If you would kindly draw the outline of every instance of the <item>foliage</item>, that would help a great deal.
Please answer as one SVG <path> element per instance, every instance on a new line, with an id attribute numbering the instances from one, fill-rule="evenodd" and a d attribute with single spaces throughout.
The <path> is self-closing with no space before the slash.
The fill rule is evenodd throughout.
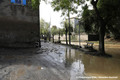
<path id="1" fill-rule="evenodd" d="M 79 34 L 79 25 L 76 25 L 75 29 L 74 27 L 74 32 L 77 34 Z M 86 32 L 85 31 L 83 25 L 81 23 L 80 28 L 80 33 Z"/>
<path id="2" fill-rule="evenodd" d="M 78 8 L 77 4 L 81 4 L 79 3 L 83 1 L 84 0 L 53 0 L 51 3 L 51 4 L 54 9 L 54 11 L 60 11 L 61 10 L 62 11 L 62 15 L 67 15 L 67 17 L 69 13 L 68 12 L 68 11 L 72 13 L 77 13 L 77 10 L 76 9 Z M 76 4 L 76 7 L 75 5 Z"/>
<path id="3" fill-rule="evenodd" d="M 82 20 L 84 28 L 86 33 L 91 33 L 98 34 L 99 30 L 99 20 L 98 22 L 97 17 L 94 10 L 89 10 L 87 4 L 83 7 L 81 8 L 83 9 L 82 16 Z"/>
<path id="4" fill-rule="evenodd" d="M 120 36 L 119 36 L 115 34 L 119 34 L 120 32 L 120 30 L 118 30 L 117 24 L 119 24 L 118 20 L 120 19 L 119 16 L 120 18 L 120 4 L 119 6 L 120 0 L 91 0 L 91 3 L 93 7 L 93 11 L 91 16 L 89 12 L 86 13 L 89 13 L 89 17 L 88 15 L 85 15 L 86 17 L 83 16 L 83 20 L 85 20 L 84 23 L 88 25 L 87 26 L 90 30 L 91 29 L 90 31 L 94 30 L 91 28 L 94 27 L 90 25 L 94 24 L 95 26 L 96 31 L 98 28 L 99 36 L 99 52 L 102 54 L 106 53 L 105 52 L 104 45 L 104 41 L 105 33 L 107 33 L 107 34 L 112 32 L 115 36 L 114 37 L 114 38 L 119 39 L 120 39 Z M 84 11 L 83 14 L 85 14 L 84 12 L 86 12 L 85 9 Z M 93 16 L 93 21 L 91 17 Z M 86 19 L 87 16 L 89 18 L 87 19 Z M 95 15 L 94 13 L 95 11 Z M 92 20 L 92 24 L 91 22 Z M 86 27 L 86 25 L 84 26 Z"/>
<path id="5" fill-rule="evenodd" d="M 64 29 L 61 29 L 60 27 L 59 32 L 61 36 L 64 34 Z"/>
<path id="6" fill-rule="evenodd" d="M 33 10 L 38 10 L 39 9 L 39 5 L 41 0 L 31 0 L 29 3 L 30 7 L 31 5 Z M 42 0 L 46 2 L 48 1 L 46 0 Z"/>
<path id="7" fill-rule="evenodd" d="M 34 10 L 39 9 L 39 0 L 31 0 L 31 3 L 32 7 Z"/>
<path id="8" fill-rule="evenodd" d="M 105 53 L 104 46 L 104 40 L 105 32 L 110 33 L 108 32 L 112 32 L 115 36 L 116 38 L 120 32 L 118 24 L 119 26 L 120 22 L 120 4 L 119 6 L 120 0 L 53 0 L 52 3 L 53 8 L 57 11 L 62 10 L 62 14 L 64 15 L 66 14 L 69 18 L 69 14 L 72 12 L 78 13 L 76 5 L 74 8 L 74 6 L 75 4 L 80 5 L 81 1 L 85 2 L 86 1 L 91 1 L 92 7 L 93 5 L 93 10 L 88 10 L 88 6 L 86 5 L 82 8 L 83 10 L 82 17 L 83 25 L 85 29 L 86 32 L 99 33 L 99 50 L 101 54 L 104 54 Z M 70 43 L 70 34 L 69 36 L 69 45 Z M 66 31 L 67 33 L 67 29 L 66 27 Z M 67 24 L 64 25 L 67 26 Z M 119 36 L 118 38 L 120 38 Z"/>
<path id="9" fill-rule="evenodd" d="M 120 24 L 120 4 L 119 6 L 120 0 L 98 0 L 98 2 L 97 7 L 101 17 L 102 17 L 106 25 L 105 28 L 105 32 L 108 34 L 112 33 L 113 34 L 115 39 L 119 38 L 120 36 L 119 37 L 120 32 L 120 29 L 118 25 Z M 99 20 L 96 14 L 94 9 L 92 10 L 88 10 L 88 8 L 86 4 L 83 8 L 82 19 L 83 19 L 85 31 L 88 33 L 90 32 L 94 33 L 98 33 L 99 32 L 99 28 L 101 24 L 99 21 Z"/>
<path id="10" fill-rule="evenodd" d="M 46 37 L 49 33 L 49 23 L 44 21 L 42 18 L 40 21 L 40 29 L 41 35 L 46 35 Z"/>
<path id="11" fill-rule="evenodd" d="M 58 34 L 57 26 L 52 26 L 51 31 L 51 33 L 54 37 L 54 35 Z"/>
<path id="12" fill-rule="evenodd" d="M 68 19 L 69 19 L 69 28 L 72 28 L 70 27 L 70 15 L 71 13 L 73 14 L 73 13 L 77 13 L 77 9 L 79 4 L 80 5 L 80 3 L 82 3 L 84 0 L 53 0 L 51 3 L 53 8 L 54 8 L 54 11 L 60 11 L 61 10 L 62 11 L 62 15 L 67 15 Z M 71 44 L 71 37 L 70 37 L 71 31 L 70 30 L 72 30 L 72 29 L 68 30 L 69 31 L 69 44 Z M 66 33 L 67 33 L 67 30 L 66 30 Z M 67 29 L 67 28 L 66 28 Z"/>
<path id="13" fill-rule="evenodd" d="M 104 1 L 102 0 L 98 2 L 98 8 L 101 14 L 105 21 L 107 26 L 106 27 L 106 31 L 110 32 L 108 33 L 112 32 L 112 34 L 113 34 L 115 39 L 120 39 L 119 33 L 120 35 L 120 29 L 118 25 L 120 24 L 120 4 L 119 6 L 120 0 L 106 0 Z M 101 12 L 105 11 L 104 12 L 104 13 Z"/>
<path id="14" fill-rule="evenodd" d="M 66 33 L 66 29 L 67 29 L 67 33 L 68 35 L 69 25 L 69 24 L 67 20 L 65 21 L 64 22 L 64 26 L 63 31 L 64 35 Z M 73 32 L 73 27 L 71 23 L 70 26 L 70 32 Z"/>

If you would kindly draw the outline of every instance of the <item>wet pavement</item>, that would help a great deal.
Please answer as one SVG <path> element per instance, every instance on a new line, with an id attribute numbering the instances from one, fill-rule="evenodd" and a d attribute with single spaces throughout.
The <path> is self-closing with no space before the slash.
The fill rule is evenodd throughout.
<path id="1" fill-rule="evenodd" d="M 120 80 L 120 58 L 112 57 L 113 58 L 108 58 L 93 56 L 85 54 L 83 52 L 73 49 L 69 48 L 71 47 L 66 47 L 62 45 L 59 45 L 51 43 L 43 43 L 42 41 L 42 47 L 37 49 L 0 49 L 0 80 Z"/>

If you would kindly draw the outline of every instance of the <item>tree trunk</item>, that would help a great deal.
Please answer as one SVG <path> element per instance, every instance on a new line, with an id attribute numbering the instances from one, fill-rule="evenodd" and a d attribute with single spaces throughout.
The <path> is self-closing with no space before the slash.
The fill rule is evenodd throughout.
<path id="1" fill-rule="evenodd" d="M 54 42 L 54 34 L 53 36 L 53 44 Z"/>
<path id="2" fill-rule="evenodd" d="M 51 35 L 50 30 L 48 35 L 49 39 L 49 43 L 51 40 Z M 49 27 L 49 29 L 50 29 L 50 28 Z"/>
<path id="3" fill-rule="evenodd" d="M 49 33 L 49 43 L 51 41 L 51 37 Z"/>
<path id="4" fill-rule="evenodd" d="M 104 55 L 105 53 L 104 47 L 104 43 L 105 29 L 106 25 L 104 20 L 101 16 L 98 10 L 97 5 L 97 4 L 99 0 L 94 0 L 96 1 L 92 0 L 91 3 L 92 4 L 98 18 L 100 22 L 99 35 L 99 50 L 100 54 Z"/>
<path id="5" fill-rule="evenodd" d="M 104 42 L 105 30 L 105 25 L 101 25 L 100 27 L 99 36 L 99 50 L 100 54 L 105 54 L 104 46 Z M 100 23 L 103 24 L 105 23 Z"/>
<path id="6" fill-rule="evenodd" d="M 69 45 L 71 45 L 71 38 L 70 27 L 70 18 L 69 11 L 68 9 L 68 14 L 69 26 Z"/>
<path id="7" fill-rule="evenodd" d="M 60 44 L 60 30 L 59 33 L 58 41 Z"/>
<path id="8" fill-rule="evenodd" d="M 68 31 L 66 26 L 66 35 L 65 33 L 66 37 L 66 44 L 68 44 L 67 37 L 67 33 Z"/>

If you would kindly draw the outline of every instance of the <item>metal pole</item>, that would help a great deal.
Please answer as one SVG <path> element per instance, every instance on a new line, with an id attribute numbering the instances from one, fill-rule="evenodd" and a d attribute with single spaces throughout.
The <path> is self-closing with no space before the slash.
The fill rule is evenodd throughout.
<path id="1" fill-rule="evenodd" d="M 51 21 L 51 16 L 50 14 L 50 18 L 49 27 L 49 43 L 51 40 L 51 27 L 50 29 Z"/>
<path id="2" fill-rule="evenodd" d="M 68 9 L 68 14 L 69 26 L 69 45 L 71 45 L 71 38 L 70 27 L 70 16 L 69 11 Z"/>
<path id="3" fill-rule="evenodd" d="M 79 47 L 81 48 L 80 36 L 80 20 L 79 23 Z"/>
<path id="4" fill-rule="evenodd" d="M 40 35 L 41 37 L 40 30 L 40 7 L 39 9 L 40 4 L 38 7 L 38 25 L 39 29 L 38 27 L 39 31 L 39 35 L 38 33 L 39 36 L 39 47 L 41 47 L 41 40 L 40 39 L 41 39 Z"/>

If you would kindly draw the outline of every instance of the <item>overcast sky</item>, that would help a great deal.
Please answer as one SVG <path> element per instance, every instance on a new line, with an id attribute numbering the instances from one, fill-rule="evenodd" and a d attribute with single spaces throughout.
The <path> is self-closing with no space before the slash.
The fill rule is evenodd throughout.
<path id="1" fill-rule="evenodd" d="M 50 22 L 50 18 L 51 20 L 51 27 L 53 25 L 57 25 L 55 26 L 60 27 L 61 25 L 60 24 L 63 19 L 61 16 L 61 12 L 59 12 L 53 11 L 53 9 L 50 4 L 46 4 L 45 2 L 41 1 L 40 6 L 40 18 L 44 19 L 46 22 Z"/>

